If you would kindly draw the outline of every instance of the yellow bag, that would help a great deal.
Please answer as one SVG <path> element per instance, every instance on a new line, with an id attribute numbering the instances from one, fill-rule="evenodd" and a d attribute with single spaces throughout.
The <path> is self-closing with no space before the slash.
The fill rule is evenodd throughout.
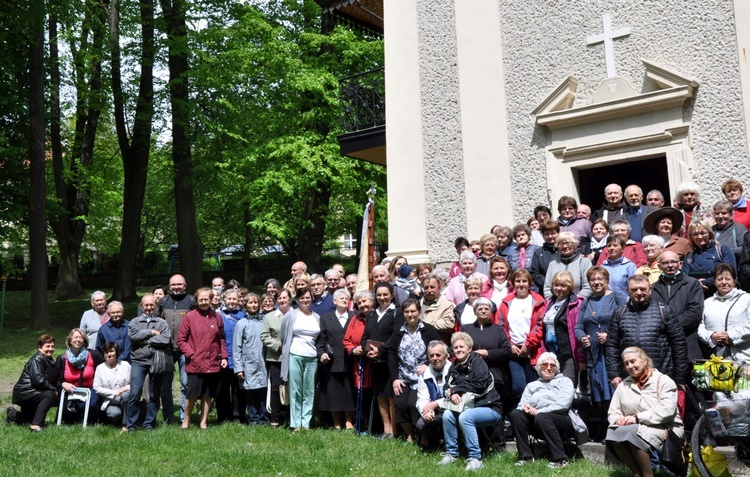
<path id="1" fill-rule="evenodd" d="M 715 477 L 732 477 L 727 468 L 727 459 L 726 455 L 715 451 L 712 446 L 706 446 L 701 449 L 701 456 L 704 463 L 711 475 Z M 690 453 L 691 471 L 691 475 L 694 477 L 701 477 L 695 465 L 692 452 Z"/>
<path id="2" fill-rule="evenodd" d="M 712 355 L 711 358 L 704 363 L 704 369 L 708 372 L 709 382 L 709 387 L 715 390 L 729 392 L 734 391 L 735 385 L 735 378 L 737 367 L 733 361 Z"/>

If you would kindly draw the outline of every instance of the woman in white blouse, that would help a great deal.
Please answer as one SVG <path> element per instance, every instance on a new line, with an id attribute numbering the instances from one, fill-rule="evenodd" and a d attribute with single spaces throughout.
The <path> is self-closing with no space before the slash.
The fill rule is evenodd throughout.
<path id="1" fill-rule="evenodd" d="M 121 351 L 115 342 L 107 342 L 103 345 L 102 352 L 105 361 L 96 368 L 94 379 L 94 390 L 100 397 L 102 401 L 101 408 L 107 421 L 114 424 L 121 423 L 125 431 L 124 423 L 127 412 L 127 405 L 130 394 L 130 382 L 131 368 L 130 363 L 123 361 L 118 361 Z"/>

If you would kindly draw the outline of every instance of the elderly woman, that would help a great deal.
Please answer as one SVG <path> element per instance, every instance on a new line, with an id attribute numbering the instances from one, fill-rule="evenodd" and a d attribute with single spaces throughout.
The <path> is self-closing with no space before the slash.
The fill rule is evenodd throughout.
<path id="1" fill-rule="evenodd" d="M 263 308 L 259 310 L 258 295 L 249 292 L 246 296 L 246 312 L 234 327 L 232 343 L 232 368 L 240 388 L 237 404 L 245 406 L 245 410 L 239 412 L 240 419 L 247 411 L 247 421 L 249 425 L 266 425 L 269 421 L 268 412 L 266 406 L 268 375 L 267 369 L 263 356 L 263 344 L 260 337 L 264 327 L 264 313 L 274 313 L 274 296 L 268 293 L 263 294 L 260 300 L 263 304 Z"/>
<path id="2" fill-rule="evenodd" d="M 276 304 L 277 309 L 264 314 L 263 325 L 260 335 L 260 339 L 265 349 L 265 361 L 269 382 L 269 408 L 270 420 L 272 427 L 277 427 L 281 424 L 283 417 L 283 409 L 280 396 L 280 387 L 283 383 L 281 376 L 281 325 L 285 315 L 290 311 L 292 300 L 291 292 L 284 288 L 279 291 Z"/>
<path id="3" fill-rule="evenodd" d="M 224 292 L 223 297 L 224 307 L 219 313 L 222 320 L 228 357 L 228 366 L 220 371 L 221 379 L 215 403 L 218 423 L 228 421 L 243 422 L 245 415 L 245 409 L 244 393 L 241 388 L 234 369 L 233 346 L 236 325 L 245 317 L 246 313 L 252 313 L 257 316 L 259 315 L 259 296 L 253 293 L 245 294 L 245 310 L 239 308 L 240 297 L 238 291 L 232 288 Z M 211 290 L 214 295 L 221 294 L 215 290 Z"/>
<path id="4" fill-rule="evenodd" d="M 579 309 L 584 299 L 573 293 L 573 277 L 568 271 L 562 271 L 556 273 L 552 281 L 553 296 L 546 303 L 543 321 L 544 327 L 544 346 L 546 351 L 555 353 L 560 365 L 560 372 L 574 382 L 576 381 L 576 371 L 585 367 L 586 363 L 583 351 L 575 337 L 575 329 L 578 319 Z"/>
<path id="5" fill-rule="evenodd" d="M 364 389 L 372 386 L 369 360 L 364 359 L 366 353 L 362 345 L 362 339 L 368 319 L 374 308 L 375 298 L 373 292 L 369 290 L 360 290 L 355 293 L 353 300 L 355 302 L 357 311 L 355 315 L 350 319 L 344 334 L 343 343 L 345 352 L 357 362 L 352 366 L 354 387 L 357 391 L 358 399 L 358 406 L 361 405 L 361 397 Z"/>
<path id="6" fill-rule="evenodd" d="M 471 277 L 464 282 L 464 286 L 467 296 L 466 300 L 455 307 L 453 311 L 455 320 L 455 324 L 454 331 L 458 331 L 463 327 L 473 323 L 476 319 L 473 308 L 473 305 L 476 300 L 481 297 L 483 285 L 481 280 L 475 277 Z"/>
<path id="7" fill-rule="evenodd" d="M 679 236 L 684 218 L 682 214 L 678 209 L 671 207 L 662 207 L 652 212 L 644 218 L 643 226 L 647 233 L 661 237 L 665 241 L 664 251 L 672 251 L 683 257 L 690 251 L 690 244 L 688 240 Z"/>
<path id="8" fill-rule="evenodd" d="M 100 328 L 103 325 L 109 320 L 109 316 L 107 310 L 106 296 L 104 292 L 100 291 L 95 291 L 91 296 L 91 303 L 92 309 L 85 311 L 81 318 L 79 327 L 86 334 L 90 349 L 95 349 L 97 341 L 97 335 Z"/>
<path id="9" fill-rule="evenodd" d="M 220 370 L 228 368 L 228 357 L 222 319 L 211 307 L 211 300 L 212 290 L 208 288 L 200 288 L 195 293 L 194 297 L 198 307 L 184 315 L 178 334 L 176 342 L 185 359 L 188 382 L 184 417 L 182 423 L 182 429 L 188 429 L 190 422 L 190 418 L 197 399 L 201 397 L 200 429 L 207 429 L 207 419 L 213 401 L 217 394 L 220 381 Z"/>
<path id="10" fill-rule="evenodd" d="M 94 379 L 94 389 L 102 400 L 101 410 L 109 423 L 122 425 L 126 431 L 125 421 L 127 414 L 130 386 L 131 366 L 129 362 L 120 359 L 121 351 L 117 343 L 109 341 L 103 344 L 102 351 L 105 362 L 99 365 L 96 369 Z"/>
<path id="11" fill-rule="evenodd" d="M 464 302 L 467 298 L 464 284 L 467 279 L 472 277 L 479 278 L 483 284 L 488 280 L 487 276 L 476 271 L 476 265 L 477 259 L 471 251 L 463 251 L 460 256 L 461 274 L 451 279 L 448 283 L 448 287 L 445 298 L 456 306 Z"/>
<path id="12" fill-rule="evenodd" d="M 402 303 L 402 311 L 405 322 L 400 328 L 395 331 L 385 346 L 388 350 L 388 362 L 390 374 L 393 379 L 393 390 L 396 413 L 396 422 L 402 426 L 408 442 L 414 442 L 413 427 L 419 418 L 419 414 L 416 407 L 418 378 L 427 368 L 428 363 L 427 350 L 428 344 L 432 341 L 438 341 L 440 337 L 433 326 L 423 322 L 420 318 L 422 308 L 418 300 L 408 299 Z"/>
<path id="13" fill-rule="evenodd" d="M 397 323 L 401 318 L 400 310 L 396 311 L 392 286 L 385 282 L 380 282 L 375 285 L 374 292 L 378 306 L 371 312 L 361 339 L 361 346 L 370 361 L 374 392 L 377 398 L 379 411 L 383 422 L 383 437 L 388 439 L 394 436 L 393 424 L 395 420 L 395 409 L 393 401 L 393 385 L 387 361 L 387 349 L 384 345 L 391 338 Z"/>
<path id="14" fill-rule="evenodd" d="M 89 406 L 89 423 L 97 422 L 98 417 L 99 401 L 97 393 L 93 389 L 94 379 L 96 368 L 104 361 L 102 357 L 97 351 L 88 349 L 88 339 L 81 328 L 73 328 L 66 339 L 66 352 L 59 356 L 55 364 L 55 371 L 58 378 L 58 388 L 59 392 L 73 393 L 74 388 L 78 387 L 91 389 L 91 400 Z M 82 419 L 85 413 L 83 403 L 79 401 L 73 402 L 69 401 L 67 406 L 60 410 L 63 414 L 63 420 L 68 423 L 72 423 Z"/>
<path id="15" fill-rule="evenodd" d="M 652 285 L 657 282 L 662 272 L 660 267 L 658 258 L 664 250 L 665 242 L 663 238 L 657 235 L 646 235 L 642 240 L 643 249 L 646 254 L 647 260 L 646 264 L 636 269 L 636 274 L 641 274 L 647 276 Z"/>
<path id="16" fill-rule="evenodd" d="M 526 269 L 530 268 L 534 252 L 540 247 L 531 243 L 531 230 L 526 224 L 517 224 L 512 230 L 513 238 L 518 247 L 508 253 L 508 261 L 512 270 L 522 269 Z"/>
<path id="17" fill-rule="evenodd" d="M 703 209 L 700 202 L 701 196 L 701 191 L 699 186 L 695 183 L 687 180 L 679 185 L 675 193 L 675 207 L 682 211 L 684 218 L 684 226 L 686 230 L 694 220 L 703 220 L 711 216 L 711 211 Z"/>
<path id="18" fill-rule="evenodd" d="M 38 432 L 42 430 L 48 412 L 55 402 L 57 397 L 57 389 L 54 383 L 54 369 L 55 363 L 53 359 L 55 348 L 55 338 L 48 334 L 44 334 L 39 337 L 37 344 L 37 353 L 25 364 L 20 377 L 13 389 L 12 402 L 21 408 L 20 412 L 10 406 L 7 411 L 7 421 L 19 424 L 29 423 L 31 432 Z"/>
<path id="19" fill-rule="evenodd" d="M 548 266 L 545 278 L 544 289 L 544 296 L 547 300 L 552 297 L 552 279 L 557 272 L 565 270 L 570 272 L 574 280 L 574 292 L 585 298 L 591 295 L 591 291 L 585 277 L 587 271 L 592 265 L 590 260 L 578 254 L 577 250 L 578 246 L 578 238 L 571 232 L 562 232 L 557 235 L 556 244 L 560 256 L 551 260 Z"/>
<path id="20" fill-rule="evenodd" d="M 597 263 L 600 256 L 606 247 L 606 241 L 609 236 L 609 227 L 607 223 L 604 219 L 598 218 L 592 224 L 592 236 L 590 246 L 591 251 L 587 256 L 593 263 Z"/>
<path id="21" fill-rule="evenodd" d="M 715 243 L 713 231 L 707 221 L 701 220 L 693 220 L 688 229 L 689 240 L 693 249 L 685 257 L 682 270 L 686 275 L 696 278 L 700 281 L 704 291 L 704 297 L 707 298 L 714 294 L 716 290 L 713 279 L 713 273 L 716 266 L 721 263 L 726 263 L 736 269 L 736 263 L 734 255 L 729 247 Z"/>
<path id="22" fill-rule="evenodd" d="M 606 441 L 620 461 L 626 465 L 634 475 L 649 477 L 653 476 L 651 458 L 652 452 L 662 450 L 665 429 L 672 429 L 680 438 L 684 433 L 677 406 L 677 386 L 671 378 L 655 369 L 651 360 L 641 348 L 628 346 L 622 353 L 623 366 L 629 374 L 616 389 L 608 412 L 609 426 Z"/>
<path id="23" fill-rule="evenodd" d="M 559 215 L 557 221 L 560 226 L 560 233 L 568 232 L 572 233 L 576 239 L 576 251 L 586 253 L 585 246 L 590 242 L 591 236 L 591 230 L 592 224 L 588 219 L 577 216 L 577 202 L 575 198 L 568 196 L 562 196 L 558 201 L 558 209 Z"/>
<path id="24" fill-rule="evenodd" d="M 616 310 L 628 302 L 627 295 L 615 293 L 609 289 L 609 273 L 604 267 L 594 266 L 587 273 L 587 279 L 592 290 L 592 295 L 583 302 L 579 309 L 578 321 L 575 326 L 575 337 L 583 349 L 586 359 L 586 363 L 589 374 L 593 402 L 602 403 L 602 409 L 606 409 L 613 393 L 613 389 L 608 379 L 605 362 L 605 345 L 610 321 Z"/>
<path id="25" fill-rule="evenodd" d="M 511 385 L 510 394 L 513 406 L 517 403 L 527 383 L 536 379 L 532 366 L 536 364 L 538 357 L 541 353 L 543 334 L 543 320 L 545 301 L 541 296 L 531 291 L 531 275 L 527 270 L 523 269 L 512 273 L 511 280 L 515 289 L 503 300 L 493 321 L 496 324 L 501 324 L 510 340 L 511 350 L 511 356 L 508 364 L 510 372 Z"/>
<path id="26" fill-rule="evenodd" d="M 481 253 L 479 257 L 477 257 L 476 264 L 476 271 L 488 277 L 490 270 L 490 261 L 497 253 L 498 238 L 493 233 L 488 233 L 480 236 Z"/>
<path id="27" fill-rule="evenodd" d="M 503 225 L 496 225 L 491 228 L 491 233 L 497 237 L 497 250 L 496 248 L 497 255 L 501 256 L 507 259 L 509 255 L 517 246 L 513 241 L 513 233 L 511 228 Z"/>
<path id="28" fill-rule="evenodd" d="M 536 366 L 539 379 L 528 384 L 518 405 L 510 414 L 510 420 L 513 428 L 519 456 L 516 466 L 522 466 L 533 459 L 533 453 L 529 443 L 529 435 L 533 434 L 546 442 L 550 459 L 549 468 L 554 469 L 568 466 L 568 457 L 564 449 L 563 436 L 573 436 L 575 431 L 568 414 L 572 404 L 574 395 L 574 386 L 572 381 L 560 373 L 560 365 L 554 353 L 546 352 L 540 356 Z"/>
<path id="29" fill-rule="evenodd" d="M 296 433 L 301 429 L 309 429 L 312 415 L 315 392 L 315 377 L 317 369 L 317 356 L 316 341 L 320 332 L 320 316 L 310 309 L 312 301 L 312 292 L 307 288 L 302 288 L 297 291 L 296 297 L 299 308 L 288 312 L 281 324 L 282 355 L 281 376 L 282 380 L 289 383 L 290 426 Z"/>
<path id="30" fill-rule="evenodd" d="M 743 225 L 734 221 L 734 211 L 732 202 L 728 200 L 722 200 L 713 205 L 713 213 L 715 224 L 711 227 L 719 244 L 729 247 L 733 253 L 738 264 L 742 249 L 745 235 L 749 230 Z"/>
<path id="31" fill-rule="evenodd" d="M 507 295 L 510 287 L 508 280 L 511 270 L 509 263 L 505 258 L 497 256 L 492 258 L 490 265 L 490 279 L 484 285 L 482 296 L 489 299 L 495 305 L 495 309 L 500 306 L 501 302 Z"/>
<path id="32" fill-rule="evenodd" d="M 636 274 L 637 265 L 622 254 L 626 244 L 626 239 L 620 235 L 615 234 L 610 236 L 607 240 L 607 259 L 600 265 L 609 272 L 610 278 L 610 289 L 618 293 L 627 294 L 627 282 L 630 276 Z"/>
<path id="33" fill-rule="evenodd" d="M 625 245 L 623 245 L 622 255 L 627 258 L 637 266 L 641 266 L 647 263 L 647 259 L 641 243 L 632 240 L 631 235 L 632 227 L 627 219 L 616 219 L 610 226 L 610 236 L 621 236 L 625 241 Z M 605 247 L 595 264 L 602 265 L 609 257 L 609 250 Z"/>
<path id="34" fill-rule="evenodd" d="M 333 428 L 338 429 L 353 429 L 356 407 L 351 376 L 351 359 L 347 355 L 344 345 L 344 336 L 353 313 L 348 311 L 348 305 L 350 301 L 350 293 L 345 289 L 338 289 L 333 294 L 333 300 L 336 310 L 323 314 L 320 319 L 320 333 L 316 345 L 318 357 L 320 361 L 319 372 L 320 383 L 318 401 L 320 410 L 330 412 L 333 419 Z"/>
<path id="35" fill-rule="evenodd" d="M 451 339 L 451 343 L 455 357 L 455 362 L 448 372 L 444 389 L 444 397 L 427 405 L 424 409 L 433 410 L 438 407 L 444 409 L 442 419 L 446 453 L 438 465 L 448 465 L 456 461 L 459 455 L 458 438 L 458 430 L 461 430 L 468 455 L 466 470 L 476 470 L 484 467 L 476 427 L 495 426 L 502 420 L 502 406 L 500 396 L 494 385 L 493 377 L 483 359 L 477 353 L 472 352 L 473 340 L 466 332 L 456 332 Z M 467 402 L 473 402 L 473 407 L 468 407 Z"/>
<path id="36" fill-rule="evenodd" d="M 711 353 L 720 357 L 728 357 L 735 361 L 741 361 L 750 360 L 750 294 L 736 288 L 737 276 L 735 269 L 729 265 L 723 263 L 716 266 L 714 273 L 714 282 L 717 290 L 715 294 L 705 301 L 702 321 L 698 329 L 698 335 L 701 341 L 711 349 Z"/>

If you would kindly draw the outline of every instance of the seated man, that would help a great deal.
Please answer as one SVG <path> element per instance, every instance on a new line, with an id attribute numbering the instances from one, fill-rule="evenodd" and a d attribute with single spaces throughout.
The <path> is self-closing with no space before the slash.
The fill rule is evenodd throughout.
<path id="1" fill-rule="evenodd" d="M 420 444 L 424 447 L 432 448 L 436 447 L 442 435 L 442 410 L 438 405 L 438 400 L 443 397 L 443 386 L 445 382 L 445 377 L 451 368 L 451 362 L 447 359 L 449 354 L 447 345 L 441 341 L 433 341 L 428 344 L 427 354 L 430 365 L 419 378 L 417 386 L 417 399 L 416 406 L 421 416 L 418 420 L 415 427 L 421 438 Z"/>

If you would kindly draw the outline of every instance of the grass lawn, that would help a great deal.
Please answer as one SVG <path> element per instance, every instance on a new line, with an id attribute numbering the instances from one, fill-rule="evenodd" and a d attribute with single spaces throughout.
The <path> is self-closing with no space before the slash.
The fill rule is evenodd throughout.
<path id="1" fill-rule="evenodd" d="M 382 441 L 366 436 L 328 430 L 313 430 L 294 435 L 288 431 L 229 424 L 216 425 L 210 418 L 208 430 L 202 431 L 195 427 L 184 432 L 176 426 L 162 426 L 151 432 L 121 433 L 118 427 L 93 426 L 84 430 L 79 426 L 54 426 L 54 407 L 48 416 L 46 429 L 41 433 L 30 433 L 27 428 L 0 423 L 0 476 L 64 476 L 88 474 L 104 474 L 139 476 L 166 475 L 173 476 L 339 476 L 408 477 L 465 475 L 463 459 L 445 468 L 438 467 L 439 453 L 424 454 L 415 446 L 398 441 Z M 29 294 L 22 292 L 6 293 L 5 329 L 0 334 L 0 404 L 3 410 L 10 404 L 12 387 L 18 378 L 26 361 L 33 355 L 40 332 L 29 329 Z M 485 468 L 476 474 L 528 477 L 544 475 L 567 476 L 627 476 L 627 472 L 584 461 L 573 462 L 569 467 L 558 471 L 549 470 L 543 460 L 521 468 L 514 467 L 515 452 L 485 458 Z M 57 355 L 62 352 L 65 337 L 70 328 L 78 325 L 81 313 L 89 307 L 88 299 L 49 303 L 52 327 L 48 330 L 57 338 Z M 126 316 L 134 316 L 136 302 L 126 303 Z"/>

